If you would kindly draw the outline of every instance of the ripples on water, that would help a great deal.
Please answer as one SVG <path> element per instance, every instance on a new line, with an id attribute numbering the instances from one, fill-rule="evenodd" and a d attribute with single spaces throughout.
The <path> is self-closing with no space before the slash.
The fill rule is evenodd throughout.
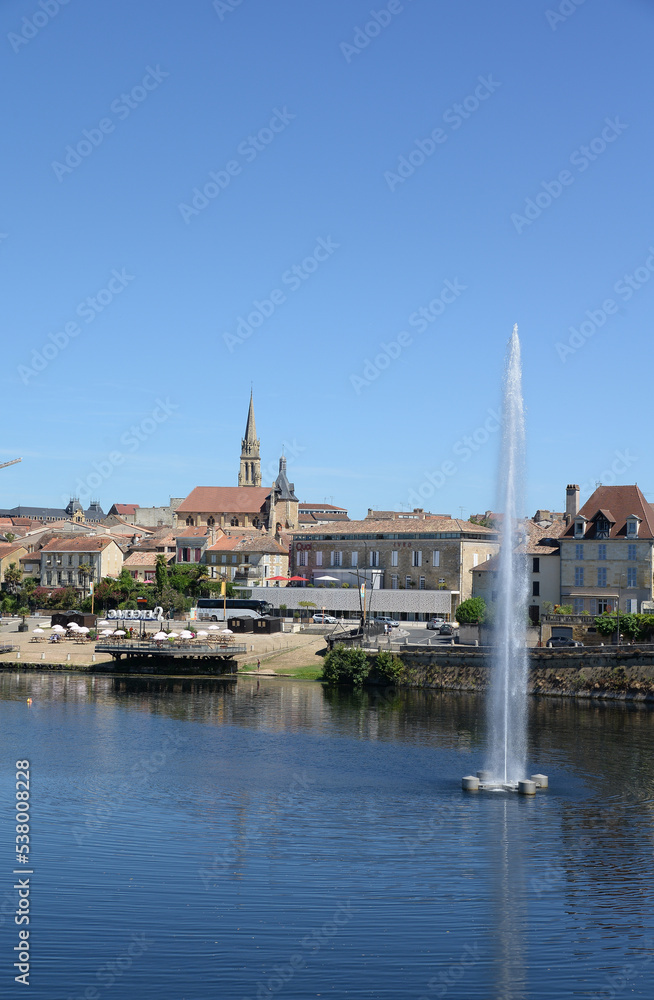
<path id="1" fill-rule="evenodd" d="M 412 691 L 389 697 L 330 693 L 309 682 L 244 679 L 237 681 L 2 674 L 3 802 L 13 803 L 13 761 L 26 756 L 33 762 L 32 998 L 199 1000 L 279 997 L 452 998 L 652 997 L 654 947 L 652 871 L 654 716 L 648 709 L 541 700 L 531 702 L 529 766 L 550 776 L 550 789 L 533 800 L 509 795 L 463 795 L 459 778 L 482 765 L 485 748 L 484 706 L 477 697 Z M 18 929 L 13 923 L 13 829 L 5 819 L 3 840 L 5 883 L 0 959 L 4 986 L 15 991 L 11 962 Z"/>

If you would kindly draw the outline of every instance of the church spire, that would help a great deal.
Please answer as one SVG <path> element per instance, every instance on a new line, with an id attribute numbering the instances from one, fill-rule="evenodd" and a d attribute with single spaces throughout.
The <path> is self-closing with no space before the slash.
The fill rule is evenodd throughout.
<path id="1" fill-rule="evenodd" d="M 257 438 L 253 404 L 253 395 L 251 390 L 249 407 L 244 438 L 243 437 L 238 482 L 238 486 L 261 486 L 260 442 Z"/>

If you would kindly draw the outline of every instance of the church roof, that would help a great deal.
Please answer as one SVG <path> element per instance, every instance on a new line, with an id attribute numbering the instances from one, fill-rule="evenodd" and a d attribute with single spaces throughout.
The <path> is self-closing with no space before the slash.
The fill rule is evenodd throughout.
<path id="1" fill-rule="evenodd" d="M 285 500 L 297 502 L 297 498 L 294 492 L 294 484 L 289 483 L 286 473 L 286 459 L 283 455 L 279 464 L 279 473 L 275 484 L 276 500 Z"/>
<path id="2" fill-rule="evenodd" d="M 270 494 L 270 489 L 265 487 L 244 486 L 242 487 L 196 487 L 177 508 L 177 515 L 189 513 L 260 513 Z"/>
<path id="3" fill-rule="evenodd" d="M 249 407 L 244 440 L 253 443 L 256 441 L 256 429 L 253 402 L 253 396 L 251 391 Z"/>

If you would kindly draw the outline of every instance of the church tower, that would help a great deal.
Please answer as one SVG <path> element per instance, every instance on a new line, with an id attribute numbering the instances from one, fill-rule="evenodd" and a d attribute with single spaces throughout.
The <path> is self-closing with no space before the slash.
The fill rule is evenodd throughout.
<path id="1" fill-rule="evenodd" d="M 238 480 L 238 486 L 261 486 L 260 442 L 257 438 L 253 405 L 253 398 L 251 393 L 249 408 L 244 439 L 242 439 L 242 447 Z"/>

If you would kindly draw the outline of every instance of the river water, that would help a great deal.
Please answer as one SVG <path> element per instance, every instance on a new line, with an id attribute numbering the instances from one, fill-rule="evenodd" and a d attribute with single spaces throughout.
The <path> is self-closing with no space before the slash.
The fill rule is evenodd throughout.
<path id="1" fill-rule="evenodd" d="M 459 779 L 482 765 L 487 745 L 484 705 L 476 696 L 409 691 L 390 696 L 325 692 L 319 683 L 272 679 L 206 680 L 7 673 L 0 675 L 3 804 L 0 987 L 4 996 L 19 996 L 24 986 L 14 983 L 16 880 L 29 878 L 30 996 L 36 999 L 200 1000 L 282 997 L 431 998 L 651 998 L 654 994 L 654 713 L 646 708 L 543 700 L 530 702 L 528 770 L 548 774 L 551 788 L 531 799 L 503 793 L 462 794 Z M 16 760 L 30 760 L 30 875 L 13 875 L 15 768 Z"/>

